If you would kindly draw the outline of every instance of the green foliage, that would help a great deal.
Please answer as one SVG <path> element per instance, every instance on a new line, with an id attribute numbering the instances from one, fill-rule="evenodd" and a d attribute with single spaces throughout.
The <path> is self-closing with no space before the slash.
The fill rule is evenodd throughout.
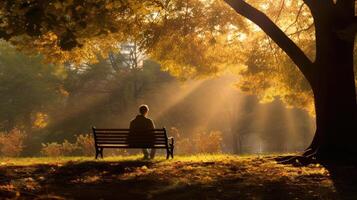
<path id="1" fill-rule="evenodd" d="M 47 109 L 47 105 L 59 102 L 62 96 L 61 91 L 62 85 L 62 81 L 65 76 L 62 66 L 50 65 L 43 64 L 40 56 L 36 56 L 30 57 L 18 52 L 11 46 L 1 41 L 0 46 L 0 93 L 2 98 L 0 100 L 0 128 L 3 130 L 10 130 L 16 126 L 31 129 L 34 125 L 36 113 Z"/>

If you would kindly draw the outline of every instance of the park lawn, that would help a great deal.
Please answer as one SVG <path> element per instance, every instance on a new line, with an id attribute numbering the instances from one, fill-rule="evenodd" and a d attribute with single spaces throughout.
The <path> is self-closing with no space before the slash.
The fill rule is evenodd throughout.
<path id="1" fill-rule="evenodd" d="M 171 160 L 167 160 L 163 157 L 159 157 L 152 161 L 141 160 L 140 156 L 114 157 L 108 157 L 102 160 L 95 160 L 91 157 L 28 158 L 0 158 L 0 199 L 97 199 L 197 199 L 357 199 L 356 168 L 352 166 L 324 166 L 317 164 L 303 166 L 281 165 L 275 161 L 276 155 L 268 155 L 260 156 L 254 155 L 238 156 L 219 154 L 215 155 L 204 154 L 193 156 L 177 156 Z"/>

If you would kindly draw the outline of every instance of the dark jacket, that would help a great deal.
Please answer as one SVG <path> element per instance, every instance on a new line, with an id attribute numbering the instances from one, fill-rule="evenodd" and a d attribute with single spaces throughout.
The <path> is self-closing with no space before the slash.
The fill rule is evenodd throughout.
<path id="1" fill-rule="evenodd" d="M 144 130 L 153 129 L 155 128 L 154 124 L 152 120 L 142 115 L 137 115 L 135 119 L 133 119 L 130 123 L 130 129 L 131 131 L 140 130 Z"/>

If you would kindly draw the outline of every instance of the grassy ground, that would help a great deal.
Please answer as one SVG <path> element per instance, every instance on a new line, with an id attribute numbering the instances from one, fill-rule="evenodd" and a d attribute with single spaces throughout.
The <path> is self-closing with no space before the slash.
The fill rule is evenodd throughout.
<path id="1" fill-rule="evenodd" d="M 171 199 L 268 199 L 357 199 L 356 168 L 352 166 L 331 166 L 311 165 L 304 167 L 277 164 L 274 155 L 260 156 L 205 155 L 179 156 L 167 161 L 163 157 L 159 157 L 153 161 L 140 160 L 140 156 L 118 157 L 110 157 L 97 161 L 92 158 L 80 157 L 38 158 L 0 158 L 0 199 L 8 198 L 13 199 Z"/>

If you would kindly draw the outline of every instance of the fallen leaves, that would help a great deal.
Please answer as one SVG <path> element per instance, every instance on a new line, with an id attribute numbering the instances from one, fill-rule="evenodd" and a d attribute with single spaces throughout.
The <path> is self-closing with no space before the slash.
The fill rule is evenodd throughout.
<path id="1" fill-rule="evenodd" d="M 205 155 L 204 157 L 180 157 L 167 161 L 163 159 L 146 162 L 140 160 L 114 161 L 81 161 L 60 163 L 55 161 L 50 164 L 16 166 L 0 166 L 0 174 L 4 174 L 6 178 L 0 178 L 0 194 L 5 194 L 13 199 L 17 196 L 29 195 L 33 193 L 40 196 L 46 194 L 47 188 L 51 188 L 58 192 L 50 195 L 56 196 L 65 194 L 71 197 L 78 195 L 73 189 L 74 187 L 91 188 L 88 192 L 89 197 L 100 197 L 105 194 L 117 193 L 121 196 L 120 190 L 124 191 L 129 195 L 146 195 L 140 197 L 156 199 L 161 195 L 173 194 L 183 198 L 195 197 L 201 193 L 205 195 L 229 199 L 238 195 L 244 199 L 253 199 L 267 196 L 274 200 L 284 194 L 286 198 L 306 196 L 314 197 L 322 191 L 325 195 L 330 196 L 336 193 L 329 171 L 320 165 L 312 165 L 304 167 L 295 167 L 291 165 L 281 165 L 276 163 L 273 157 L 266 157 L 250 156 L 246 157 Z"/>

